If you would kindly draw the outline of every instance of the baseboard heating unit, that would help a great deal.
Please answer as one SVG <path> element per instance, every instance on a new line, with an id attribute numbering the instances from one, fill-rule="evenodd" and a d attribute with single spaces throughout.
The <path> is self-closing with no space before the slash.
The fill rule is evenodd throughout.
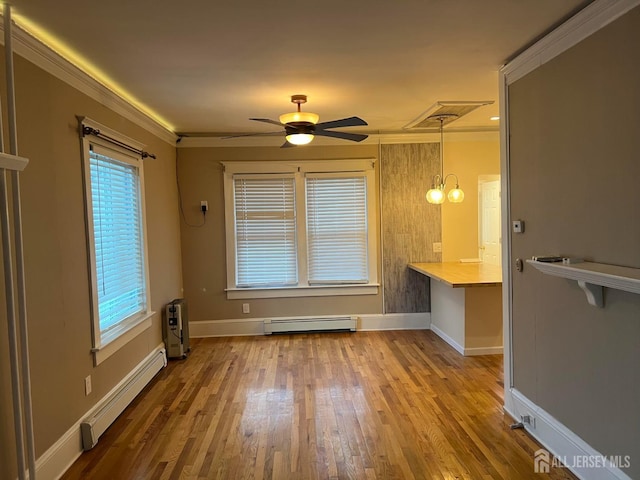
<path id="1" fill-rule="evenodd" d="M 357 323 L 357 317 L 353 316 L 342 316 L 338 317 L 309 317 L 264 319 L 264 333 L 267 335 L 277 333 L 312 332 L 323 331 L 356 331 Z"/>
<path id="2" fill-rule="evenodd" d="M 109 396 L 104 401 L 95 411 L 95 413 L 83 421 L 80 426 L 82 438 L 83 448 L 85 451 L 94 447 L 97 443 L 99 438 L 113 422 L 143 389 L 160 370 L 167 365 L 166 354 L 165 349 L 160 349 L 144 363 L 139 367 L 135 373 Z"/>

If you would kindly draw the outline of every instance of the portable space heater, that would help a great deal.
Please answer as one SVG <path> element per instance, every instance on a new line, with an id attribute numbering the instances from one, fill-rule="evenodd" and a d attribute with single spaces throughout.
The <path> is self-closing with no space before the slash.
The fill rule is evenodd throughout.
<path id="1" fill-rule="evenodd" d="M 187 312 L 187 305 L 185 299 L 176 299 L 166 305 L 166 312 L 163 331 L 167 354 L 168 358 L 186 358 L 188 350 L 190 352 L 189 337 L 189 328 Z"/>

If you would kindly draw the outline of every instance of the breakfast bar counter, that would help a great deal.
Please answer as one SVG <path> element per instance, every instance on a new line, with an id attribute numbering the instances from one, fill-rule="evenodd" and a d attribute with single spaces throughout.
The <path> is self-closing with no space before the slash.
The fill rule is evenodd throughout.
<path id="1" fill-rule="evenodd" d="M 502 325 L 502 276 L 501 267 L 485 263 L 443 262 L 445 263 L 409 263 L 409 268 L 423 275 L 430 277 L 431 309 L 431 329 L 459 352 L 464 355 L 478 355 L 503 353 Z"/>

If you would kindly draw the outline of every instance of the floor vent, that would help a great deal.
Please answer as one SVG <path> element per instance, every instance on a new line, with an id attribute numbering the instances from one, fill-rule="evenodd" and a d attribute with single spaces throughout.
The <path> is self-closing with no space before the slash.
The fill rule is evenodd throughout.
<path id="1" fill-rule="evenodd" d="M 82 438 L 83 448 L 85 451 L 94 447 L 97 443 L 99 438 L 104 432 L 161 369 L 167 365 L 166 354 L 165 349 L 161 349 L 138 368 L 136 372 L 122 385 L 105 400 L 92 416 L 84 420 L 80 425 Z"/>
<path id="2" fill-rule="evenodd" d="M 325 331 L 338 331 L 342 330 L 355 331 L 357 324 L 357 317 L 353 316 L 342 316 L 338 317 L 306 317 L 290 318 L 264 319 L 264 333 L 267 335 L 277 333 L 310 332 Z"/>

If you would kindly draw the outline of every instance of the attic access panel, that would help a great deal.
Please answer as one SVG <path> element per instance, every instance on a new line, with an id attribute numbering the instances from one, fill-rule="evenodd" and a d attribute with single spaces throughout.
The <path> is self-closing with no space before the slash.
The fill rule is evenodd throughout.
<path id="1" fill-rule="evenodd" d="M 494 101 L 438 101 L 424 112 L 416 119 L 411 122 L 404 127 L 406 129 L 415 129 L 436 128 L 440 128 L 440 116 L 443 116 L 443 127 L 480 107 L 494 103 Z"/>

